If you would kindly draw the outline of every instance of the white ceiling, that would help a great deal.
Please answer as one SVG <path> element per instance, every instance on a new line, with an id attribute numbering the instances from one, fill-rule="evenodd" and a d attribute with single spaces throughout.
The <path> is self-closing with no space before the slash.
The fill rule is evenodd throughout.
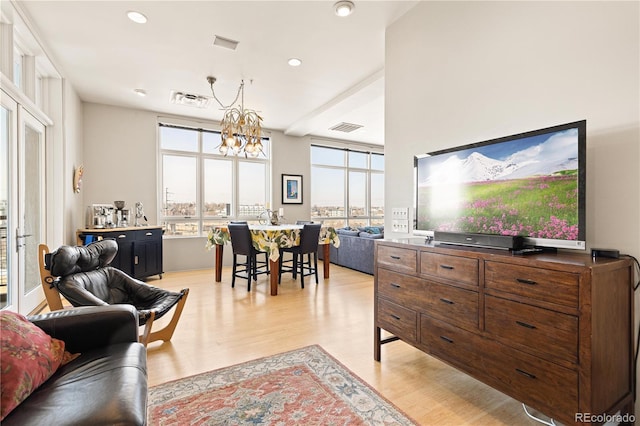
<path id="1" fill-rule="evenodd" d="M 307 135 L 378 144 L 384 144 L 384 46 L 385 28 L 415 5 L 416 1 L 354 1 L 356 8 L 351 16 L 342 19 L 333 13 L 333 1 L 18 1 L 17 3 L 37 29 L 39 37 L 61 73 L 69 80 L 83 101 L 157 111 L 161 113 L 220 121 L 222 113 L 217 102 L 207 109 L 172 104 L 169 97 L 172 90 L 211 97 L 207 76 L 216 76 L 215 91 L 219 99 L 227 105 L 234 99 L 241 79 L 245 80 L 244 107 L 257 110 L 264 118 L 263 126 L 297 136 Z M 212 45 L 216 35 L 239 41 L 236 51 Z M 363 125 L 361 129 L 348 133 L 328 130 L 341 122 Z M 125 14 L 131 10 L 142 12 L 149 18 L 146 24 L 134 24 Z M 293 57 L 301 59 L 303 64 L 296 68 L 288 66 L 287 60 Z M 146 90 L 147 96 L 143 98 L 133 92 L 137 88 Z"/>

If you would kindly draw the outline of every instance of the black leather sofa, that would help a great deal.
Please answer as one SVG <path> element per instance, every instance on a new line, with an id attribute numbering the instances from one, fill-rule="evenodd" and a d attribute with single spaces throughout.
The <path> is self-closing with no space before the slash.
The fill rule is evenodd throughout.
<path id="1" fill-rule="evenodd" d="M 37 389 L 2 421 L 3 426 L 26 425 L 146 425 L 147 405 L 147 388 L 146 349 L 138 340 L 138 314 L 135 308 L 129 305 L 73 308 L 30 317 L 29 320 L 53 337 L 63 340 L 69 353 L 81 353 L 76 359 L 58 369 L 53 376 Z"/>

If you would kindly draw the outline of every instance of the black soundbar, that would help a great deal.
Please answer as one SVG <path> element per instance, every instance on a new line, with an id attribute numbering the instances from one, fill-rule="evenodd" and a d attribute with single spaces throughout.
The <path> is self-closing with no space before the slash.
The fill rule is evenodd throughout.
<path id="1" fill-rule="evenodd" d="M 440 243 L 461 245 L 483 247 L 505 249 L 518 250 L 524 247 L 524 237 L 520 236 L 510 236 L 494 235 L 470 233 L 462 233 L 438 231 L 434 231 L 434 239 L 436 243 Z"/>

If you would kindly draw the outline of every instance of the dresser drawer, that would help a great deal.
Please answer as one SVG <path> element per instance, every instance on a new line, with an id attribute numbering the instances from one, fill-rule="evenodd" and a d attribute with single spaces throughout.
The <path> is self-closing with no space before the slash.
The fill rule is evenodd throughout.
<path id="1" fill-rule="evenodd" d="M 485 287 L 490 288 L 544 301 L 571 307 L 578 307 L 578 275 L 571 273 L 517 265 L 512 265 L 498 262 L 488 261 L 485 265 Z"/>
<path id="2" fill-rule="evenodd" d="M 577 364 L 578 358 L 578 318 L 574 316 L 491 296 L 485 296 L 485 325 L 486 331 L 502 342 L 514 346 L 518 346 L 524 351 L 538 355 L 550 360 L 562 360 Z"/>
<path id="3" fill-rule="evenodd" d="M 406 275 L 380 268 L 377 277 L 377 290 L 379 295 L 397 304 L 417 310 L 426 303 L 427 293 L 427 283 L 423 280 L 412 276 Z"/>
<path id="4" fill-rule="evenodd" d="M 417 313 L 413 311 L 381 298 L 377 299 L 377 326 L 390 332 L 406 341 L 413 342 L 417 342 Z"/>
<path id="5" fill-rule="evenodd" d="M 420 257 L 420 273 L 424 275 L 429 275 L 475 286 L 478 286 L 478 260 L 476 259 L 426 252 L 421 252 Z"/>
<path id="6" fill-rule="evenodd" d="M 496 343 L 494 353 L 487 353 L 483 358 L 484 373 L 490 383 L 514 398 L 532 407 L 547 413 L 561 413 L 569 418 L 573 418 L 573 413 L 579 412 L 578 393 L 578 374 L 576 370 L 566 368 L 539 358 Z"/>
<path id="7" fill-rule="evenodd" d="M 417 250 L 385 246 L 377 246 L 377 265 L 385 267 L 396 271 L 414 274 L 417 272 Z"/>
<path id="8" fill-rule="evenodd" d="M 478 325 L 478 293 L 473 291 L 438 283 L 431 282 L 428 286 L 428 290 L 426 294 L 427 304 L 427 312 L 432 316 L 468 329 L 477 329 Z"/>
<path id="9" fill-rule="evenodd" d="M 161 227 L 156 229 L 136 230 L 135 233 L 135 239 L 139 241 L 142 240 L 161 240 L 162 236 L 162 231 Z"/>
<path id="10" fill-rule="evenodd" d="M 443 321 L 432 318 L 422 313 L 420 319 L 420 344 L 429 352 L 446 361 L 452 361 L 457 366 L 468 372 L 474 373 L 476 368 L 481 368 L 481 356 L 483 352 L 483 345 L 486 340 L 477 335 L 471 333 L 456 327 Z"/>

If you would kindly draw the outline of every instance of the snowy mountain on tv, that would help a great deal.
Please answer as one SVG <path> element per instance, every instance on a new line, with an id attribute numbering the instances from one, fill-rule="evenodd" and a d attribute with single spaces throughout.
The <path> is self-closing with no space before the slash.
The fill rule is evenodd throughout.
<path id="1" fill-rule="evenodd" d="M 563 171 L 574 170 L 578 169 L 578 153 L 576 149 L 575 135 L 568 133 L 556 133 L 544 142 L 509 154 L 500 159 L 491 158 L 481 152 L 483 148 L 471 149 L 451 154 L 445 161 L 433 166 L 423 185 L 472 182 L 481 182 L 485 181 L 515 179 L 552 175 Z"/>

